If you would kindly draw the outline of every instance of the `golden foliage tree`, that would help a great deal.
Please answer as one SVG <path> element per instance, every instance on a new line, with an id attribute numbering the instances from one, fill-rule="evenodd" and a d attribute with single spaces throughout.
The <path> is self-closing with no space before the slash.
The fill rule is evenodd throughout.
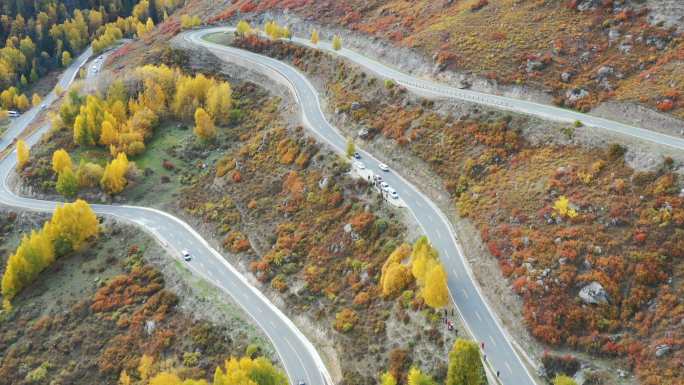
<path id="1" fill-rule="evenodd" d="M 479 346 L 474 342 L 458 338 L 449 354 L 449 360 L 447 376 L 445 385 L 485 385 L 487 382 L 483 364 L 480 355 Z"/>
<path id="2" fill-rule="evenodd" d="M 440 308 L 446 306 L 449 301 L 449 295 L 447 283 L 447 277 L 442 264 L 435 259 L 431 264 L 425 278 L 425 282 L 421 294 L 427 305 L 433 308 Z"/>
<path id="3" fill-rule="evenodd" d="M 315 29 L 313 29 L 311 33 L 310 41 L 315 45 L 318 44 L 319 40 L 319 34 L 317 30 Z"/>
<path id="4" fill-rule="evenodd" d="M 198 108 L 195 113 L 195 122 L 194 133 L 200 138 L 204 140 L 210 140 L 214 138 L 216 134 L 216 131 L 214 123 L 210 115 L 202 108 Z"/>
<path id="5" fill-rule="evenodd" d="M 230 119 L 230 110 L 232 106 L 232 91 L 229 83 L 225 82 L 221 82 L 210 87 L 207 93 L 206 104 L 206 110 L 214 119 L 214 121 L 220 125 L 224 125 L 228 123 Z"/>
<path id="6" fill-rule="evenodd" d="M 59 149 L 54 152 L 52 158 L 52 167 L 54 172 L 58 174 L 62 172 L 64 169 L 73 167 L 71 158 L 67 152 L 63 149 Z"/>
<path id="7" fill-rule="evenodd" d="M 397 385 L 397 381 L 393 375 L 390 372 L 386 372 L 381 375 L 380 381 L 380 385 Z"/>
<path id="8" fill-rule="evenodd" d="M 116 158 L 106 165 L 100 184 L 105 191 L 111 194 L 115 194 L 121 192 L 125 187 L 127 183 L 126 174 L 129 167 L 129 162 L 125 153 L 119 153 Z"/>
<path id="9" fill-rule="evenodd" d="M 39 106 L 42 101 L 42 98 L 36 93 L 34 93 L 32 97 L 32 106 L 36 107 Z"/>
<path id="10" fill-rule="evenodd" d="M 569 199 L 565 196 L 560 196 L 555 202 L 553 208 L 554 211 L 558 216 L 563 217 L 573 218 L 578 215 L 577 211 L 570 206 Z"/>
<path id="11" fill-rule="evenodd" d="M 99 232 L 99 223 L 95 214 L 91 207 L 83 200 L 79 199 L 72 203 L 65 204 L 56 208 L 50 222 L 50 229 L 52 237 L 56 242 L 61 242 L 67 245 L 67 250 L 80 250 L 88 239 L 96 236 Z"/>
<path id="12" fill-rule="evenodd" d="M 411 251 L 410 245 L 404 243 L 395 249 L 390 255 L 383 265 L 381 270 L 380 287 L 384 296 L 390 296 L 396 294 L 404 288 L 412 280 L 408 266 L 403 265 L 402 261 L 410 255 Z"/>
<path id="13" fill-rule="evenodd" d="M 240 20 L 237 25 L 236 27 L 236 31 L 239 35 L 244 36 L 249 34 L 252 32 L 252 28 L 248 22 L 244 20 Z"/>
<path id="14" fill-rule="evenodd" d="M 341 49 L 342 47 L 342 41 L 340 36 L 339 35 L 335 35 L 333 38 L 332 44 L 332 48 L 337 51 Z"/>
<path id="15" fill-rule="evenodd" d="M 430 376 L 425 374 L 419 369 L 415 367 L 411 367 L 408 373 L 407 378 L 407 385 L 436 385 L 436 383 Z"/>
<path id="16" fill-rule="evenodd" d="M 24 168 L 29 159 L 30 151 L 28 146 L 24 140 L 18 140 L 16 145 L 17 157 L 17 169 L 20 170 Z"/>
<path id="17" fill-rule="evenodd" d="M 24 236 L 17 249 L 8 259 L 2 279 L 2 292 L 4 299 L 5 308 L 11 307 L 10 302 L 22 289 L 35 280 L 39 273 L 54 262 L 56 255 L 62 255 L 63 251 L 81 248 L 87 238 L 96 236 L 99 231 L 98 221 L 93 211 L 85 201 L 79 200 L 73 203 L 68 203 L 56 208 L 50 221 L 46 222 L 40 231 L 32 231 L 29 236 Z"/>

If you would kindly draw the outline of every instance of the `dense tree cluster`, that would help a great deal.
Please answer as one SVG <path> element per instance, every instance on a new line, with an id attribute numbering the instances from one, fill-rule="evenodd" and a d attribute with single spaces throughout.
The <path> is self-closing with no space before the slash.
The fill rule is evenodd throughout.
<path id="1" fill-rule="evenodd" d="M 92 187 L 97 179 L 105 191 L 114 194 L 122 191 L 126 184 L 126 175 L 129 169 L 128 156 L 134 156 L 145 152 L 145 143 L 152 135 L 159 122 L 166 119 L 194 120 L 196 136 L 206 140 L 212 139 L 216 134 L 215 124 L 224 125 L 231 120 L 232 92 L 229 83 L 201 75 L 189 76 L 176 69 L 165 66 L 148 66 L 137 68 L 125 85 L 123 81 L 115 81 L 107 88 L 105 98 L 98 95 L 81 96 L 73 90 L 60 108 L 58 125 L 73 129 L 73 142 L 82 146 L 102 146 L 108 149 L 113 159 L 104 169 L 92 163 L 81 163 L 75 171 L 65 150 L 56 151 L 53 157 L 53 170 L 63 178 L 58 179 L 58 186 L 68 186 L 71 193 L 71 187 Z"/>
<path id="2" fill-rule="evenodd" d="M 124 36 L 145 36 L 154 26 L 153 16 L 173 10 L 177 6 L 178 0 L 157 1 L 150 3 L 146 0 L 135 2 L 128 0 L 62 2 L 51 0 L 37 2 L 22 0 L 3 2 L 0 17 L 0 39 L 3 43 L 0 47 L 0 90 L 4 90 L 0 102 L 0 108 L 24 110 L 30 107 L 28 100 L 20 91 L 49 71 L 60 66 L 68 66 L 77 55 L 92 41 L 94 53 L 98 53 Z"/>
<path id="3" fill-rule="evenodd" d="M 409 245 L 403 244 L 393 251 L 388 258 L 382 268 L 380 286 L 384 295 L 389 296 L 399 294 L 414 278 L 420 288 L 422 297 L 427 305 L 433 308 L 438 308 L 446 306 L 449 300 L 446 274 L 436 251 L 430 244 L 427 237 L 423 236 L 416 241 L 412 249 Z"/>
<path id="4" fill-rule="evenodd" d="M 42 271 L 53 263 L 56 257 L 62 256 L 72 251 L 81 249 L 85 244 L 86 240 L 97 235 L 99 231 L 99 224 L 94 212 L 85 201 L 78 200 L 73 203 L 64 204 L 56 209 L 50 221 L 45 222 L 43 228 L 24 236 L 17 249 L 9 258 L 2 279 L 2 294 L 5 308 L 10 307 L 10 302 L 20 291 L 31 283 Z"/>

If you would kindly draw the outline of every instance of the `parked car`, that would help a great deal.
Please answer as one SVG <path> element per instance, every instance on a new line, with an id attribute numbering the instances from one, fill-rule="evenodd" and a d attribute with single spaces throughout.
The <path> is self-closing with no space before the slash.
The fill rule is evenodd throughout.
<path id="1" fill-rule="evenodd" d="M 390 187 L 388 183 L 385 182 L 381 182 L 380 185 L 382 189 L 382 190 L 386 191 L 389 191 Z"/>
<path id="2" fill-rule="evenodd" d="M 14 110 L 10 110 L 8 111 L 7 112 L 9 117 L 16 118 L 14 117 L 19 117 L 20 113 Z"/>
<path id="3" fill-rule="evenodd" d="M 354 154 L 354 158 L 358 160 L 359 159 L 361 159 L 361 154 L 360 156 L 359 152 L 355 152 Z"/>
<path id="4" fill-rule="evenodd" d="M 188 262 L 192 260 L 192 257 L 190 253 L 187 249 L 183 249 L 185 250 L 182 250 L 182 255 L 184 260 Z"/>
<path id="5" fill-rule="evenodd" d="M 399 198 L 398 194 L 395 189 L 390 188 L 389 191 L 390 196 L 394 199 L 398 199 Z"/>
<path id="6" fill-rule="evenodd" d="M 358 169 L 362 170 L 366 169 L 365 165 L 361 162 L 359 161 L 355 161 L 354 164 Z"/>
<path id="7" fill-rule="evenodd" d="M 377 166 L 383 171 L 388 172 L 390 167 L 383 163 L 381 163 Z"/>

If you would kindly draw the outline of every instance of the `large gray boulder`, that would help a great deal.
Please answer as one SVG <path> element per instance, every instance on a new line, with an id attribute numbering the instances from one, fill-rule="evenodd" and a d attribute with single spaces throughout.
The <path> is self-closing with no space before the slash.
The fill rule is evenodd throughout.
<path id="1" fill-rule="evenodd" d="M 609 302 L 609 298 L 608 294 L 603 287 L 599 282 L 594 281 L 587 285 L 582 288 L 579 293 L 579 296 L 582 301 L 587 304 L 604 304 Z"/>

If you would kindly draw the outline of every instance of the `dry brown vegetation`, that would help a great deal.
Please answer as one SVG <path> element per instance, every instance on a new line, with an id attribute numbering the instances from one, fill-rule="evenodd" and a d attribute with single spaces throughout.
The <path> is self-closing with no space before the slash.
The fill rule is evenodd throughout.
<path id="1" fill-rule="evenodd" d="M 103 239 L 92 244 L 83 252 L 60 259 L 50 268 L 43 272 L 40 281 L 16 297 L 13 311 L 2 314 L 0 334 L 0 384 L 50 383 L 89 384 L 117 384 L 121 371 L 125 370 L 133 380 L 139 379 L 138 364 L 143 353 L 177 367 L 182 377 L 212 379 L 216 365 L 221 365 L 226 356 L 243 354 L 250 342 L 248 336 L 234 333 L 225 326 L 219 326 L 181 311 L 177 305 L 180 299 L 165 287 L 165 280 L 161 273 L 145 262 L 143 249 L 152 246 L 149 238 L 140 239 L 135 230 L 109 223 L 110 229 Z M 0 234 L 3 238 L 12 234 L 27 218 L 3 211 Z M 189 353 L 195 360 L 186 360 Z"/>
<path id="2" fill-rule="evenodd" d="M 647 24 L 647 10 L 632 8 L 617 1 L 593 1 L 569 0 L 557 1 L 517 0 L 411 1 L 350 0 L 344 1 L 314 1 L 308 0 L 272 1 L 240 0 L 225 8 L 214 20 L 229 19 L 240 13 L 287 9 L 318 22 L 383 38 L 399 46 L 413 48 L 433 59 L 439 70 L 450 69 L 470 72 L 506 84 L 525 84 L 553 93 L 556 103 L 585 111 L 605 100 L 627 100 L 641 103 L 684 118 L 684 101 L 681 96 L 684 89 L 684 39 L 673 30 Z M 588 95 L 575 101 L 568 91 L 585 89 Z M 595 5 L 585 10 L 586 3 Z"/>
<path id="3" fill-rule="evenodd" d="M 531 333 L 549 346 L 568 346 L 600 356 L 625 358 L 644 384 L 676 384 L 683 380 L 679 367 L 684 359 L 682 321 L 684 314 L 683 294 L 684 242 L 684 202 L 672 161 L 666 158 L 660 169 L 653 172 L 636 172 L 625 164 L 622 147 L 615 145 L 602 149 L 531 145 L 520 135 L 517 127 L 524 119 L 494 114 L 474 114 L 457 117 L 445 117 L 433 110 L 430 102 L 415 103 L 399 87 L 387 88 L 354 67 L 321 53 L 284 43 L 246 38 L 235 43 L 239 46 L 290 61 L 304 71 L 313 72 L 325 81 L 331 106 L 369 129 L 370 136 L 383 135 L 424 161 L 441 177 L 460 215 L 469 218 L 480 231 L 482 239 L 517 293 L 524 299 L 524 316 Z M 591 282 L 600 282 L 608 296 L 608 302 L 596 305 L 585 304 L 578 297 L 579 289 Z M 670 347 L 665 356 L 656 357 L 656 347 Z M 361 108 L 350 110 L 352 102 L 360 103 Z M 563 208 L 563 196 L 567 196 L 569 206 Z"/>

